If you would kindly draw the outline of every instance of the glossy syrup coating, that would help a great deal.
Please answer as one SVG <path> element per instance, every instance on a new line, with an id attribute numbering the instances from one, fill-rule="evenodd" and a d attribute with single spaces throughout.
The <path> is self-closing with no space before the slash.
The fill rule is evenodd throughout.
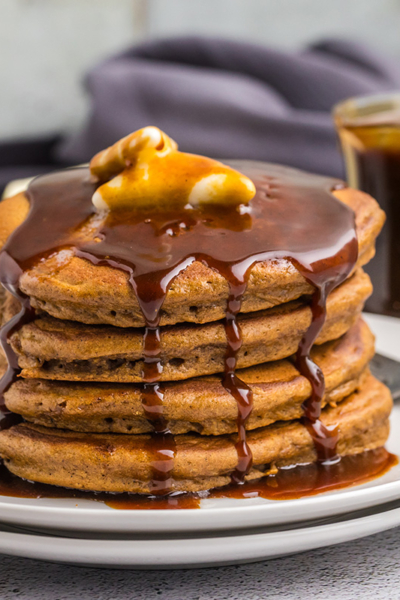
<path id="1" fill-rule="evenodd" d="M 143 408 L 154 429 L 151 445 L 154 471 L 152 489 L 154 493 L 164 493 L 173 488 L 172 471 L 176 444 L 163 415 L 163 389 L 158 380 L 163 367 L 160 357 L 161 340 L 160 313 L 168 289 L 176 276 L 196 260 L 215 270 L 227 280 L 230 291 L 225 321 L 227 348 L 222 384 L 238 402 L 238 464 L 232 476 L 236 482 L 242 482 L 252 466 L 252 456 L 246 440 L 246 421 L 252 410 L 252 391 L 236 376 L 236 356 L 242 341 L 237 319 L 251 268 L 255 263 L 283 258 L 291 262 L 315 288 L 312 304 L 313 321 L 301 343 L 297 358 L 297 367 L 311 382 L 313 395 L 304 405 L 304 422 L 313 438 L 321 460 L 335 460 L 336 431 L 323 426 L 319 419 L 321 400 L 324 393 L 323 375 L 309 357 L 309 352 L 323 324 L 326 314 L 326 296 L 349 276 L 357 260 L 358 247 L 353 212 L 330 193 L 339 186 L 338 182 L 275 166 L 234 162 L 235 167 L 255 184 L 256 193 L 245 210 L 234 203 L 214 203 L 192 206 L 139 207 L 135 209 L 112 211 L 100 220 L 91 201 L 97 187 L 86 168 L 71 169 L 36 179 L 29 187 L 30 213 L 23 225 L 11 236 L 0 255 L 0 273 L 2 285 L 20 298 L 19 281 L 22 272 L 61 248 L 73 248 L 76 255 L 97 265 L 107 265 L 127 272 L 146 323 L 143 339 Z M 6 341 L 9 332 L 5 330 L 2 335 L 10 366 L 2 385 L 3 393 L 18 373 L 10 348 Z M 79 233 L 87 222 L 99 223 L 93 243 L 80 240 Z M 34 315 L 27 303 L 12 330 Z"/>

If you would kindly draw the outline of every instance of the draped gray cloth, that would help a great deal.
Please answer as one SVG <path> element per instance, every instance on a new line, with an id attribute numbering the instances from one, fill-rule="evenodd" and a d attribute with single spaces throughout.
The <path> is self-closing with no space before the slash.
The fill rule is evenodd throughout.
<path id="1" fill-rule="evenodd" d="M 77 163 L 89 160 L 92 155 L 130 132 L 147 125 L 157 125 L 176 140 L 182 150 L 218 157 L 255 159 L 283 163 L 316 172 L 339 176 L 343 174 L 342 163 L 330 112 L 335 103 L 350 96 L 383 92 L 400 88 L 400 68 L 397 62 L 381 56 L 362 45 L 344 41 L 325 41 L 298 52 L 284 52 L 259 45 L 216 39 L 186 37 L 150 42 L 133 48 L 100 64 L 89 73 L 86 83 L 91 99 L 91 115 L 83 130 L 60 145 L 57 156 L 63 162 Z"/>
<path id="2" fill-rule="evenodd" d="M 91 104 L 90 115 L 82 130 L 71 136 L 0 144 L 0 189 L 11 179 L 45 172 L 59 167 L 88 161 L 95 153 L 131 132 L 146 125 L 157 125 L 177 141 L 181 149 L 214 157 L 243 158 L 272 161 L 334 176 L 343 176 L 343 168 L 330 112 L 335 103 L 349 96 L 376 93 L 400 88 L 400 68 L 397 62 L 352 42 L 335 40 L 323 42 L 297 52 L 283 52 L 263 46 L 219 39 L 184 37 L 150 42 L 137 46 L 99 64 L 87 75 L 86 82 Z"/>

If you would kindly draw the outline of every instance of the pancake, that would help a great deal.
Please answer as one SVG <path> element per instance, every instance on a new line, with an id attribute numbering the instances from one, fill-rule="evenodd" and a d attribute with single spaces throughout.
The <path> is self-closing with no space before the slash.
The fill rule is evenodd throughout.
<path id="1" fill-rule="evenodd" d="M 8 409 L 23 416 L 25 420 L 40 425 L 83 432 L 135 434 L 151 432 L 152 428 L 146 418 L 142 405 L 142 389 L 139 385 L 64 383 L 40 380 L 18 380 L 5 395 Z M 237 402 L 223 387 L 219 377 L 214 376 L 164 384 L 163 413 L 173 434 L 180 434 L 195 431 L 203 435 L 217 435 L 236 432 L 237 428 Z M 291 360 L 282 360 L 238 371 L 237 375 L 253 390 L 253 410 L 245 428 L 250 430 L 282 420 L 295 420 L 303 415 L 302 404 L 311 394 L 311 385 L 305 377 L 301 376 Z M 322 405 L 338 403 L 357 389 L 368 376 L 367 366 L 374 353 L 374 337 L 366 324 L 360 319 L 342 338 L 314 348 L 311 353 L 312 360 L 318 364 L 325 376 L 326 390 Z"/>
<path id="2" fill-rule="evenodd" d="M 4 300 L 5 302 L 5 292 L 4 288 L 0 285 L 0 327 L 2 326 L 3 322 Z M 2 348 L 0 344 L 0 379 L 6 370 L 7 366 L 7 362 Z"/>
<path id="3" fill-rule="evenodd" d="M 120 327 L 142 327 L 144 323 L 136 297 L 129 283 L 127 273 L 105 266 L 95 266 L 86 260 L 74 256 L 72 250 L 63 250 L 53 253 L 50 258 L 40 261 L 37 266 L 24 272 L 20 281 L 20 289 L 31 298 L 32 305 L 60 319 L 77 321 L 88 324 L 108 324 Z M 167 294 L 161 313 L 161 326 L 184 322 L 203 324 L 224 318 L 228 296 L 228 285 L 225 278 L 196 260 L 175 278 Z M 315 290 L 289 261 L 281 259 L 256 264 L 251 271 L 248 287 L 243 299 L 241 311 L 245 313 L 262 310 L 297 299 Z M 355 214 L 359 247 L 358 267 L 367 263 L 374 254 L 375 239 L 382 227 L 384 220 L 384 213 L 370 196 L 358 191 L 347 188 L 333 191 L 335 196 L 354 210 Z M 25 218 L 29 209 L 29 203 L 23 193 L 5 200 L 0 204 L 0 248 L 10 234 Z M 79 233 L 79 239 L 92 241 L 95 228 L 87 226 Z M 263 171 L 263 163 L 231 161 L 232 165 L 256 168 Z M 274 165 L 274 171 L 281 168 Z"/>
<path id="4" fill-rule="evenodd" d="M 22 328 L 11 336 L 11 344 L 18 357 L 23 377 L 75 381 L 94 381 L 137 382 L 142 381 L 143 359 L 143 330 L 78 324 L 44 315 Z M 244 343 L 238 353 L 237 367 L 242 368 L 288 357 L 296 352 L 299 342 L 311 323 L 311 310 L 305 302 L 295 301 L 268 310 L 239 316 L 239 322 Z M 161 359 L 164 365 L 159 381 L 172 381 L 221 372 L 223 371 L 227 342 L 223 323 L 218 322 L 198 326 L 187 324 L 163 328 L 161 332 Z M 355 323 L 371 290 L 370 278 L 361 270 L 331 293 L 327 302 L 327 320 L 315 343 L 320 344 L 340 337 Z M 5 310 L 6 319 L 19 309 L 13 299 Z"/>
<path id="5" fill-rule="evenodd" d="M 54 429 L 24 423 L 0 432 L 0 454 L 9 470 L 19 476 L 29 480 L 72 488 L 101 491 L 149 493 L 149 483 L 151 476 L 151 457 L 148 435 L 86 434 Z M 337 406 L 324 408 L 321 418 L 325 425 L 339 424 L 338 454 L 342 456 L 360 453 L 365 450 L 380 447 L 385 443 L 389 432 L 389 416 L 392 406 L 392 402 L 389 390 L 370 375 L 359 391 L 353 394 Z M 173 473 L 175 491 L 195 491 L 209 489 L 227 484 L 230 480 L 229 475 L 237 465 L 237 455 L 235 447 L 236 435 L 214 436 L 192 435 L 175 436 L 177 447 Z M 254 456 L 254 466 L 246 479 L 261 477 L 277 467 L 313 462 L 317 459 L 313 442 L 306 428 L 299 421 L 281 422 L 248 433 L 248 442 Z"/>
<path id="6" fill-rule="evenodd" d="M 0 350 L 0 377 L 2 377 L 6 370 L 7 366 L 7 362 L 5 357 L 3 353 L 1 347 Z"/>

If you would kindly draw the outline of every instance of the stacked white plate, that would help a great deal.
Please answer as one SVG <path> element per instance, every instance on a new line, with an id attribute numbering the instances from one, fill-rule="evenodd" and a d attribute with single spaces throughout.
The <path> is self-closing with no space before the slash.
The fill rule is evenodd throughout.
<path id="1" fill-rule="evenodd" d="M 201 509 L 173 510 L 115 510 L 96 502 L 72 499 L 29 499 L 0 496 L 0 553 L 65 563 L 120 568 L 155 568 L 204 567 L 261 560 L 348 541 L 400 525 L 400 464 L 380 478 L 363 485 L 296 500 L 272 501 L 259 498 L 201 500 Z M 377 336 L 377 351 L 400 361 L 400 320 L 385 317 L 368 315 L 367 319 Z M 392 417 L 392 429 L 387 449 L 400 456 L 400 406 L 395 406 Z"/>

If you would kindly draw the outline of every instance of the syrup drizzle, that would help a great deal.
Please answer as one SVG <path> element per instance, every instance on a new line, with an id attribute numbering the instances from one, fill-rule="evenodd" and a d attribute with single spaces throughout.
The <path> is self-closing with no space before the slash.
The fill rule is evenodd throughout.
<path id="1" fill-rule="evenodd" d="M 309 352 L 325 320 L 327 295 L 348 277 L 356 262 L 358 249 L 353 212 L 333 197 L 331 191 L 343 183 L 276 166 L 257 163 L 230 161 L 230 165 L 249 176 L 256 183 L 257 193 L 251 204 L 251 211 L 241 214 L 235 209 L 212 205 L 205 209 L 146 213 L 132 211 L 120 214 L 109 213 L 100 223 L 90 199 L 97 187 L 91 182 L 87 168 L 72 169 L 36 179 L 27 192 L 31 206 L 27 219 L 11 236 L 0 255 L 0 280 L 4 287 L 22 302 L 23 308 L 19 315 L 4 327 L 1 333 L 9 364 L 7 373 L 0 383 L 0 396 L 4 406 L 4 394 L 20 372 L 16 356 L 7 342 L 8 337 L 36 316 L 28 300 L 19 290 L 20 274 L 61 249 L 73 249 L 76 255 L 97 265 L 107 265 L 127 272 L 130 284 L 135 292 L 145 323 L 143 342 L 143 409 L 154 430 L 149 446 L 152 458 L 152 494 L 165 494 L 171 491 L 175 443 L 163 413 L 163 389 L 159 380 L 163 367 L 160 322 L 162 306 L 169 288 L 178 274 L 196 260 L 217 271 L 229 283 L 229 296 L 225 324 L 227 347 L 222 385 L 236 398 L 238 406 L 238 464 L 232 475 L 233 482 L 242 483 L 252 464 L 251 449 L 247 446 L 245 425 L 252 409 L 251 389 L 236 376 L 236 366 L 242 343 L 240 328 L 237 318 L 252 266 L 261 261 L 285 259 L 291 262 L 315 288 L 311 304 L 312 322 L 299 347 L 295 365 L 311 381 L 313 394 L 304 405 L 304 422 L 313 438 L 320 462 L 335 460 L 337 432 L 326 429 L 319 419 L 324 386 L 322 373 L 309 357 Z M 82 227 L 92 234 L 82 234 Z"/>
<path id="2" fill-rule="evenodd" d="M 169 428 L 168 423 L 164 416 L 164 407 L 163 402 L 164 392 L 159 380 L 163 367 L 161 356 L 161 332 L 160 327 L 161 309 L 168 290 L 174 278 L 193 261 L 189 257 L 174 269 L 166 273 L 155 288 L 148 286 L 144 275 L 135 276 L 135 267 L 120 261 L 108 258 L 95 248 L 90 248 L 90 252 L 76 248 L 75 252 L 76 256 L 86 259 L 96 265 L 106 265 L 128 272 L 130 284 L 134 290 L 146 325 L 144 330 L 143 341 L 143 358 L 142 379 L 144 383 L 142 389 L 142 406 L 146 417 L 153 429 L 148 449 L 152 457 L 152 477 L 149 484 L 151 493 L 155 495 L 166 494 L 170 492 L 173 486 L 172 473 L 176 449 L 175 439 Z M 100 232 L 100 239 L 105 239 L 105 232 Z"/>
<path id="3" fill-rule="evenodd" d="M 321 401 L 325 393 L 325 382 L 323 374 L 319 366 L 311 360 L 310 352 L 314 342 L 322 328 L 326 317 L 326 302 L 330 286 L 324 285 L 316 288 L 311 300 L 312 323 L 300 342 L 295 358 L 295 363 L 300 373 L 307 377 L 312 387 L 312 393 L 302 406 L 304 414 L 301 421 L 307 428 L 313 440 L 319 461 L 325 464 L 331 464 L 339 460 L 336 450 L 338 439 L 338 427 L 324 425 L 320 419 L 321 411 Z"/>
<path id="4" fill-rule="evenodd" d="M 0 381 L 0 430 L 7 429 L 17 424 L 23 420 L 20 416 L 9 411 L 6 406 L 4 396 L 6 392 L 16 380 L 21 370 L 18 364 L 18 359 L 16 354 L 8 343 L 8 338 L 16 331 L 26 323 L 30 322 L 35 317 L 35 312 L 31 305 L 28 297 L 18 290 L 19 276 L 23 273 L 17 264 L 6 252 L 0 253 L 0 272 L 5 274 L 2 279 L 2 283 L 5 289 L 20 301 L 21 305 L 21 310 L 0 329 L 0 342 L 6 357 L 8 366 L 6 372 Z"/>
<path id="5" fill-rule="evenodd" d="M 238 409 L 237 423 L 238 439 L 236 443 L 236 449 L 238 457 L 238 463 L 231 475 L 231 479 L 233 483 L 242 484 L 251 468 L 253 461 L 252 453 L 246 439 L 246 423 L 251 414 L 253 407 L 253 393 L 250 387 L 236 375 L 237 356 L 243 342 L 239 325 L 237 321 L 237 316 L 240 311 L 243 295 L 247 286 L 247 280 L 250 269 L 246 269 L 242 283 L 231 284 L 225 321 L 225 328 L 227 339 L 227 349 L 225 357 L 225 367 L 222 382 L 225 389 L 233 396 L 237 403 Z"/>

